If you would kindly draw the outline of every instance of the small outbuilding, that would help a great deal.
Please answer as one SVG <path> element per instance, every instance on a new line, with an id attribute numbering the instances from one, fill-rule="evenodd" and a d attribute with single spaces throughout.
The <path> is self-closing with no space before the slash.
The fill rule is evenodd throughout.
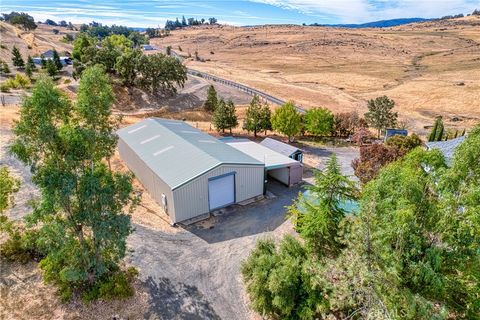
<path id="1" fill-rule="evenodd" d="M 270 138 L 266 138 L 261 142 L 260 143 L 261 145 L 279 153 L 290 158 L 300 162 L 303 162 L 303 151 L 300 149 L 296 147 L 277 140 Z"/>
<path id="2" fill-rule="evenodd" d="M 303 166 L 300 162 L 275 151 L 262 145 L 246 139 L 230 139 L 232 138 L 223 140 L 225 143 L 250 156 L 265 164 L 265 170 L 267 175 L 284 184 L 287 186 L 291 186 L 300 183 L 303 177 Z"/>
<path id="3" fill-rule="evenodd" d="M 264 185 L 264 163 L 181 121 L 153 118 L 149 118 L 127 127 L 118 130 L 119 141 L 118 148 L 121 157 L 152 197 L 164 208 L 173 223 L 191 219 L 207 214 L 214 210 L 263 195 Z"/>

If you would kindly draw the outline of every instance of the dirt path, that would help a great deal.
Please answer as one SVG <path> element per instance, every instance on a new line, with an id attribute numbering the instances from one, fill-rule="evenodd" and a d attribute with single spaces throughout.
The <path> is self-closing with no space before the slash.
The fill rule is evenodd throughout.
<path id="1" fill-rule="evenodd" d="M 39 195 L 38 191 L 31 181 L 31 175 L 29 167 L 24 166 L 19 160 L 9 153 L 9 146 L 13 138 L 13 134 L 11 128 L 12 120 L 17 118 L 17 113 L 18 107 L 14 106 L 8 106 L 4 107 L 0 107 L 1 116 L 0 117 L 0 166 L 7 166 L 13 175 L 20 179 L 21 185 L 19 192 L 15 194 L 15 206 L 6 211 L 7 215 L 14 219 L 20 219 L 31 211 L 31 208 L 29 204 L 30 201 L 36 199 Z"/>
<path id="2" fill-rule="evenodd" d="M 179 233 L 171 234 L 153 230 L 137 225 L 135 233 L 129 238 L 129 244 L 134 250 L 128 261 L 139 268 L 141 276 L 154 292 L 160 289 L 157 312 L 163 319 L 249 319 L 254 317 L 248 307 L 240 274 L 240 265 L 260 237 L 278 237 L 292 230 L 290 222 L 285 220 L 285 206 L 291 203 L 301 187 L 287 188 L 274 182 L 269 188 L 277 196 L 245 207 L 238 206 L 229 213 L 212 218 L 208 221 L 187 228 Z"/>

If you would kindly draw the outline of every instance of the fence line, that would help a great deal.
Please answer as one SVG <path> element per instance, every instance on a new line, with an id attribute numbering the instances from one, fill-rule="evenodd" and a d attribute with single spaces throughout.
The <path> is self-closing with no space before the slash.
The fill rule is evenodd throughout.
<path id="1" fill-rule="evenodd" d="M 225 79 L 203 72 L 193 69 L 187 67 L 187 73 L 191 75 L 196 76 L 225 85 L 246 93 L 252 96 L 257 95 L 262 98 L 271 103 L 278 105 L 282 105 L 287 102 L 283 100 L 261 91 L 245 85 L 229 80 Z M 169 53 L 174 57 L 181 62 L 183 62 L 183 57 L 173 50 Z M 298 106 L 295 106 L 296 110 L 301 114 L 306 113 L 304 109 Z"/>

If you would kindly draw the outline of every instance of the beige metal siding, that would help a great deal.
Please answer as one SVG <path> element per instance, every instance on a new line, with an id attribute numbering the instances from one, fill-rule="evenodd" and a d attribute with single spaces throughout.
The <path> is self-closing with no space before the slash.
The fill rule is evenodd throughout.
<path id="1" fill-rule="evenodd" d="M 294 185 L 299 183 L 302 181 L 303 177 L 303 165 L 298 165 L 300 166 L 294 166 L 290 167 L 290 185 Z"/>
<path id="2" fill-rule="evenodd" d="M 286 167 L 277 169 L 270 170 L 268 171 L 268 175 L 279 181 L 284 184 L 288 186 L 289 186 L 289 167 Z"/>
<path id="3" fill-rule="evenodd" d="M 209 212 L 208 195 L 208 179 L 214 177 L 232 172 L 236 172 L 235 177 L 235 200 L 237 203 L 263 194 L 264 170 L 264 166 L 244 166 L 222 165 L 193 180 L 173 191 L 175 206 L 175 220 L 172 222 L 177 222 L 189 219 Z"/>
<path id="4" fill-rule="evenodd" d="M 169 186 L 165 183 L 137 156 L 125 142 L 119 139 L 118 144 L 118 148 L 120 156 L 126 164 L 130 170 L 134 173 L 136 178 L 143 186 L 157 203 L 161 205 L 162 201 L 162 193 L 166 195 L 167 201 L 167 212 L 174 223 L 175 212 L 174 209 L 174 200 L 172 191 Z"/>
<path id="5" fill-rule="evenodd" d="M 303 174 L 303 167 L 299 162 L 297 165 L 293 165 L 288 167 L 270 170 L 268 171 L 268 175 L 288 186 L 291 186 L 301 182 Z"/>

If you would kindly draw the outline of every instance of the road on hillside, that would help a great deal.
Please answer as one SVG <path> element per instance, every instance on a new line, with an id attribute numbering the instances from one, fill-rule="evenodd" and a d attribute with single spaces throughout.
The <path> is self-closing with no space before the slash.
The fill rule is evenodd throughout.
<path id="1" fill-rule="evenodd" d="M 257 95 L 271 103 L 278 105 L 282 105 L 286 103 L 286 101 L 273 96 L 267 93 L 239 83 L 237 82 L 225 79 L 203 72 L 191 68 L 187 68 L 187 73 L 193 76 L 201 77 L 208 80 L 220 83 L 227 86 L 235 88 L 240 91 L 244 92 L 252 96 Z M 177 53 L 171 49 L 170 55 L 175 58 L 181 62 L 185 59 Z M 294 106 L 299 113 L 304 114 L 306 110 L 298 106 Z"/>

